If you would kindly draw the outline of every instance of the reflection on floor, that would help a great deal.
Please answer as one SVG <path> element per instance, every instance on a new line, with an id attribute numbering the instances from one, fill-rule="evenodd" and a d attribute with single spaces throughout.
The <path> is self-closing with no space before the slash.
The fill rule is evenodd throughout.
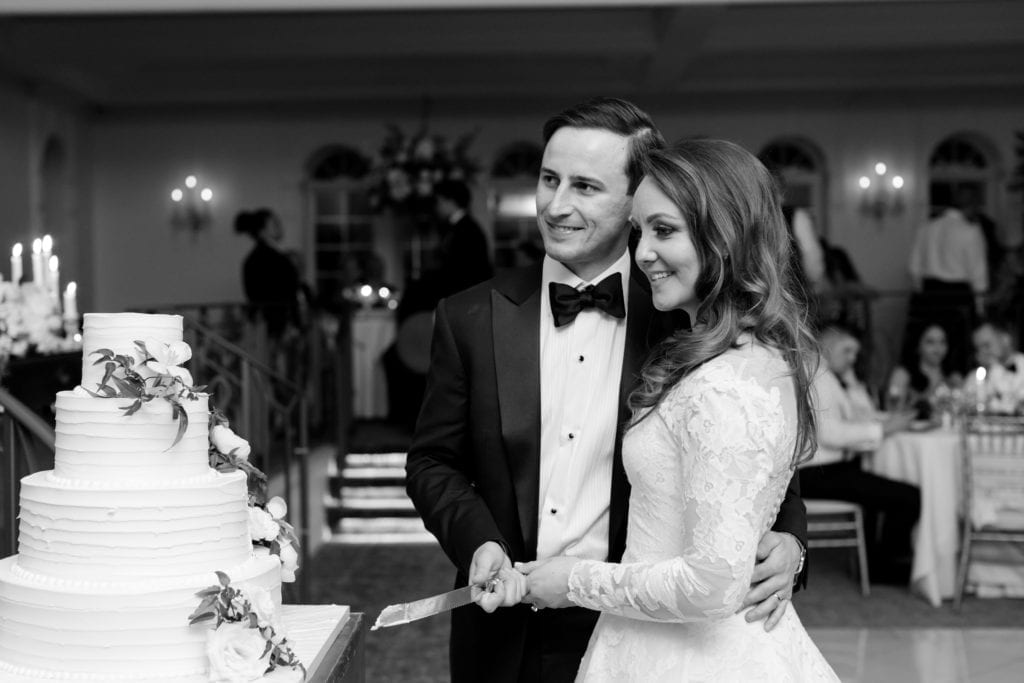
<path id="1" fill-rule="evenodd" d="M 1024 679 L 1024 629 L 883 629 L 813 628 L 808 631 L 844 683 L 906 682 L 951 683 L 1018 683 Z"/>

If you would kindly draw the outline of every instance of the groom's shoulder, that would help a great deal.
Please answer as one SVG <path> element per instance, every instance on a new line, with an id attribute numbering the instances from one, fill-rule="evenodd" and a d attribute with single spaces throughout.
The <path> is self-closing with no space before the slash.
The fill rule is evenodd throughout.
<path id="1" fill-rule="evenodd" d="M 509 299 L 518 305 L 539 289 L 542 279 L 542 272 L 540 262 L 526 266 L 501 269 L 492 278 L 452 295 L 445 300 L 446 307 L 450 313 L 468 312 L 477 309 L 481 306 L 489 307 L 494 293 Z"/>

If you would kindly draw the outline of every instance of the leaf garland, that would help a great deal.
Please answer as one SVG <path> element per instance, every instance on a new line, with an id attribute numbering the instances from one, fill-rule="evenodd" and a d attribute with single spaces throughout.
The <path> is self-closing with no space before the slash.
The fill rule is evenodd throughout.
<path id="1" fill-rule="evenodd" d="M 135 357 L 124 354 L 117 354 L 109 348 L 98 349 L 90 354 L 99 356 L 93 365 L 104 365 L 104 375 L 96 391 L 85 389 L 90 395 L 100 398 L 125 398 L 134 399 L 129 405 L 122 407 L 125 416 L 130 417 L 140 410 L 144 404 L 159 397 L 171 403 L 172 417 L 178 424 L 176 435 L 168 450 L 177 445 L 185 435 L 189 421 L 187 412 L 182 400 L 195 400 L 206 386 L 187 386 L 182 379 L 173 375 L 156 373 L 145 378 L 136 368 L 140 365 L 144 366 L 150 361 L 156 360 L 148 350 L 144 342 L 136 340 L 135 344 L 143 359 L 137 363 Z"/>

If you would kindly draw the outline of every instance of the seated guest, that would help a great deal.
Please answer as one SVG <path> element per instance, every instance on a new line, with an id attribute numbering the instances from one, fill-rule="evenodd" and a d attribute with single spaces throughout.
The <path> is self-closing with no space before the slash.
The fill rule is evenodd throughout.
<path id="1" fill-rule="evenodd" d="M 987 320 L 978 325 L 973 332 L 972 339 L 977 362 L 986 369 L 985 390 L 988 397 L 995 404 L 994 408 L 1000 412 L 1014 412 L 1024 397 L 1024 355 L 1015 349 L 1012 335 L 1007 325 L 995 320 Z M 971 377 L 965 388 L 970 392 L 976 392 L 976 377 Z"/>
<path id="2" fill-rule="evenodd" d="M 947 336 L 943 327 L 936 323 L 925 325 L 918 337 L 909 336 L 904 345 L 902 363 L 893 370 L 889 381 L 887 395 L 889 403 L 886 407 L 890 409 L 913 408 L 918 419 L 929 419 L 932 415 L 932 401 L 937 390 L 943 387 L 950 389 L 960 386 L 963 377 L 951 369 L 949 362 Z"/>
<path id="3" fill-rule="evenodd" d="M 850 330 L 833 326 L 824 330 L 819 338 L 823 360 L 812 384 L 817 418 L 817 453 L 800 470 L 800 484 L 803 497 L 846 501 L 860 504 L 864 510 L 871 580 L 875 582 L 904 583 L 909 582 L 911 533 L 920 513 L 920 495 L 917 487 L 885 478 L 862 470 L 859 452 L 875 450 L 887 435 L 906 429 L 912 418 L 911 412 L 881 413 L 876 411 L 867 393 L 852 372 L 861 345 Z M 880 538 L 876 539 L 873 534 L 880 514 L 885 518 Z"/>

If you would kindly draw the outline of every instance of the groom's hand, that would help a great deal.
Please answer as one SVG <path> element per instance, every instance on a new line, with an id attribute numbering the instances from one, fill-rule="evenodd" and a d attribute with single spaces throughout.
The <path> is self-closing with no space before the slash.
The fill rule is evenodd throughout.
<path id="1" fill-rule="evenodd" d="M 468 580 L 472 587 L 473 600 L 488 613 L 494 612 L 498 607 L 518 604 L 526 592 L 526 578 L 511 568 L 511 561 L 498 543 L 488 541 L 481 545 L 475 552 L 471 562 Z M 480 587 L 486 585 L 493 579 L 498 579 L 490 590 Z"/>
<path id="2" fill-rule="evenodd" d="M 526 575 L 528 586 L 525 602 L 532 604 L 536 608 L 558 608 L 567 607 L 573 604 L 568 598 L 568 585 L 570 573 L 580 558 L 562 556 L 525 563 L 516 563 L 515 569 Z"/>
<path id="3" fill-rule="evenodd" d="M 801 550 L 799 542 L 791 534 L 768 531 L 762 538 L 757 550 L 751 588 L 744 599 L 742 609 L 754 606 L 745 615 L 746 621 L 751 622 L 765 619 L 764 629 L 768 632 L 777 624 L 784 614 L 789 600 L 792 596 L 794 576 L 799 565 Z"/>

